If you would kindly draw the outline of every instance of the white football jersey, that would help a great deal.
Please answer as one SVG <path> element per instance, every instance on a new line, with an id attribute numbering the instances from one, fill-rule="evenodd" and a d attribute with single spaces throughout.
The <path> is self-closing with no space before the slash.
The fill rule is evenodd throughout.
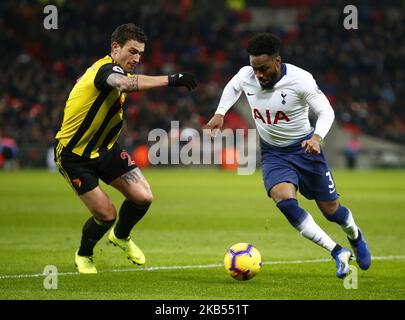
<path id="1" fill-rule="evenodd" d="M 263 89 L 260 84 L 251 66 L 245 66 L 233 77 L 224 89 L 216 114 L 224 115 L 235 103 L 239 98 L 242 91 L 245 93 L 260 137 L 269 144 L 280 147 L 287 146 L 302 139 L 312 131 L 308 116 L 309 107 L 313 109 L 318 118 L 314 133 L 324 138 L 328 132 L 334 120 L 334 112 L 327 98 L 318 87 L 313 77 L 309 72 L 290 64 L 282 64 L 282 76 L 272 89 Z"/>

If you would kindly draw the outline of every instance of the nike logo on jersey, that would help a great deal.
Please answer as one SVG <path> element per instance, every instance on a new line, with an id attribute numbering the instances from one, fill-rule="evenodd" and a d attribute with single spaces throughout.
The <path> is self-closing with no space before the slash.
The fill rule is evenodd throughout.
<path id="1" fill-rule="evenodd" d="M 255 93 L 249 93 L 248 91 L 247 95 L 250 96 L 255 95 Z"/>

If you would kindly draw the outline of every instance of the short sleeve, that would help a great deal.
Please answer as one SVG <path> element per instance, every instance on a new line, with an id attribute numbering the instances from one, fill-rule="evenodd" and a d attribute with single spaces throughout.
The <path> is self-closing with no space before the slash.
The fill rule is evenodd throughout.
<path id="1" fill-rule="evenodd" d="M 105 89 L 106 88 L 110 86 L 107 84 L 107 80 L 108 76 L 114 73 L 125 75 L 123 69 L 119 66 L 113 63 L 107 63 L 102 66 L 98 71 L 95 77 L 94 82 L 95 87 L 99 90 Z"/>

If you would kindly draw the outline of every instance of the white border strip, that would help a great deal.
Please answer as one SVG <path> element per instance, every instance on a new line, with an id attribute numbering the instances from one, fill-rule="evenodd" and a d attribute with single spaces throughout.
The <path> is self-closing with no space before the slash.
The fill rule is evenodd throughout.
<path id="1" fill-rule="evenodd" d="M 222 267 L 222 264 L 209 264 L 205 265 L 194 265 L 172 266 L 141 267 L 128 269 L 121 269 L 103 270 L 97 273 L 111 273 L 130 272 L 151 271 L 168 270 L 191 269 L 198 269 L 213 268 Z M 314 260 L 304 260 L 276 261 L 264 262 L 263 265 L 279 265 L 298 264 L 315 263 L 319 263 L 330 262 L 332 259 L 316 259 Z M 5 279 L 11 279 L 32 278 L 46 276 L 43 274 L 18 274 L 14 275 L 0 275 L 0 280 Z M 372 257 L 372 260 L 405 260 L 405 256 L 378 256 L 376 257 Z M 80 272 L 63 272 L 56 274 L 59 276 L 80 275 Z"/>

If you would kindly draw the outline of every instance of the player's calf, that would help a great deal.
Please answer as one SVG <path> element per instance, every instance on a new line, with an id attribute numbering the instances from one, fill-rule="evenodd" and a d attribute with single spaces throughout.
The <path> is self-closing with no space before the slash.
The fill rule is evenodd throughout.
<path id="1" fill-rule="evenodd" d="M 349 239 L 353 240 L 358 238 L 358 228 L 355 222 L 352 214 L 350 210 L 343 206 L 338 202 L 336 206 L 331 207 L 331 206 L 327 207 L 329 202 L 317 202 L 318 206 L 321 210 L 323 214 L 329 221 L 334 222 L 340 225 L 347 235 Z M 336 210 L 330 210 L 334 208 Z"/>
<path id="2" fill-rule="evenodd" d="M 331 252 L 336 245 L 336 244 L 317 224 L 309 213 L 299 207 L 297 199 L 292 198 L 290 199 L 282 200 L 277 203 L 277 206 L 280 210 L 286 217 L 290 224 L 300 232 L 304 237 L 321 246 Z"/>
<path id="3" fill-rule="evenodd" d="M 133 227 L 141 220 L 148 210 L 151 204 L 151 202 L 146 201 L 140 204 L 133 202 L 129 200 L 125 200 L 122 204 L 119 214 L 119 218 L 115 226 L 114 231 L 116 237 L 120 239 L 124 239 L 128 238 Z"/>
<path id="4" fill-rule="evenodd" d="M 106 221 L 99 220 L 91 216 L 86 222 L 83 227 L 82 231 L 82 235 L 80 247 L 78 251 L 78 256 L 84 256 L 88 257 L 93 255 L 93 250 L 98 241 L 102 238 L 107 231 L 114 225 L 115 219 Z"/>

